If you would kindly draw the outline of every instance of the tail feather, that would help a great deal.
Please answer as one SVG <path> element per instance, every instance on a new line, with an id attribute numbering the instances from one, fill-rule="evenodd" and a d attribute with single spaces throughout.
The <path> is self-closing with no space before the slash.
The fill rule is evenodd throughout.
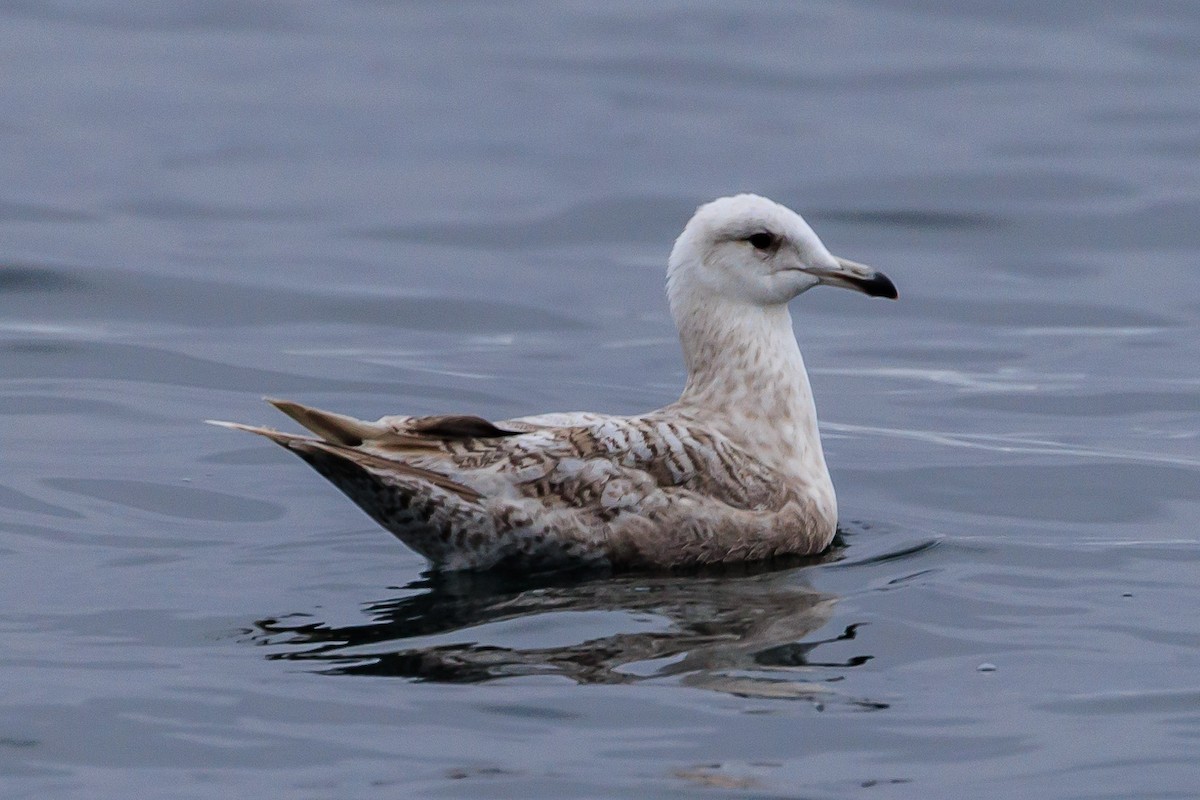
<path id="1" fill-rule="evenodd" d="M 321 454 L 350 463 L 361 469 L 396 479 L 406 479 L 416 482 L 423 482 L 458 496 L 462 499 L 473 502 L 484 498 L 480 492 L 441 473 L 413 465 L 403 461 L 388 458 L 335 442 L 323 441 L 306 436 L 277 431 L 269 428 L 219 420 L 205 420 L 206 423 L 225 428 L 253 433 L 267 438 L 296 453 L 312 464 L 314 455 Z"/>
<path id="2" fill-rule="evenodd" d="M 271 402 L 324 439 L 233 422 L 206 420 L 212 425 L 261 435 L 295 453 L 355 502 L 358 506 L 407 545 L 436 564 L 451 563 L 463 544 L 463 531 L 486 529 L 493 523 L 482 502 L 484 494 L 444 474 L 349 444 L 363 440 L 351 432 L 368 429 L 371 424 L 281 401 Z"/>
<path id="3" fill-rule="evenodd" d="M 253 433 L 269 439 L 291 450 L 293 443 L 302 442 L 311 442 L 316 441 L 309 437 L 279 431 L 269 428 L 219 420 L 207 419 L 205 423 L 219 427 Z"/>
<path id="4" fill-rule="evenodd" d="M 266 401 L 324 440 L 341 445 L 354 447 L 388 432 L 386 428 L 376 423 L 366 422 L 352 417 L 307 406 L 290 401 L 267 397 Z"/>

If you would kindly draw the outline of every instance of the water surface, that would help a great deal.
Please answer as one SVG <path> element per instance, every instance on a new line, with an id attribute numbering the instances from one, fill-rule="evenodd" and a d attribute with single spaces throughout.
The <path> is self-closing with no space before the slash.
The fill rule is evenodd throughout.
<path id="1" fill-rule="evenodd" d="M 807 797 L 1191 797 L 1200 792 L 1200 587 L 1200 330 L 1200 55 L 1200 10 L 1183 3 L 1061 5 L 865 0 L 800 6 L 477 4 L 10 3 L 0 14 L 0 143 L 0 453 L 0 786 L 5 797 Z M 838 546 L 821 559 L 763 570 L 531 580 L 435 576 L 301 463 L 266 444 L 199 424 L 210 416 L 279 424 L 260 396 L 279 395 L 364 416 L 455 411 L 499 418 L 546 410 L 636 412 L 674 399 L 684 376 L 661 288 L 669 244 L 698 202 L 742 189 L 765 193 L 803 212 L 833 251 L 884 269 L 900 286 L 901 303 L 818 289 L 793 303 L 844 520 Z"/>

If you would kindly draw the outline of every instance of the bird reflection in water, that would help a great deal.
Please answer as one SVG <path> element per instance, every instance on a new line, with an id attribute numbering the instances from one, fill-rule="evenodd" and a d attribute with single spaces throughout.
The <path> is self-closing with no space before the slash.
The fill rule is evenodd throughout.
<path id="1" fill-rule="evenodd" d="M 334 627 L 305 614 L 257 621 L 249 636 L 254 642 L 273 648 L 268 658 L 320 665 L 325 674 L 385 676 L 451 683 L 475 683 L 516 676 L 556 675 L 584 684 L 621 684 L 674 679 L 685 685 L 746 697 L 807 699 L 819 703 L 838 697 L 830 684 L 842 679 L 845 670 L 865 663 L 871 656 L 845 652 L 838 644 L 855 640 L 855 623 L 829 638 L 804 639 L 829 621 L 836 598 L 809 587 L 803 566 L 838 560 L 841 547 L 819 557 L 793 561 L 785 565 L 728 567 L 662 575 L 555 574 L 536 580 L 489 574 L 433 574 L 406 587 L 413 593 L 365 606 L 371 621 Z M 570 612 L 615 612 L 621 631 L 572 643 L 538 646 L 484 643 L 487 638 L 513 639 L 511 622 Z M 886 704 L 839 698 L 861 708 L 883 708 Z M 574 624 L 564 619 L 551 636 L 558 638 Z"/>

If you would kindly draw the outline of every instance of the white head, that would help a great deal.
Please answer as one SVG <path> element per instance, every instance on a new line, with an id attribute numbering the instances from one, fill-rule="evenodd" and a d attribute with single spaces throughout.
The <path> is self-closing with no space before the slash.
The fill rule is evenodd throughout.
<path id="1" fill-rule="evenodd" d="M 668 262 L 668 298 L 677 321 L 681 314 L 714 305 L 780 306 L 820 283 L 858 290 L 872 296 L 897 297 L 895 287 L 886 276 L 868 267 L 832 255 L 800 215 L 775 202 L 751 193 L 712 200 L 698 209 L 676 241 Z"/>

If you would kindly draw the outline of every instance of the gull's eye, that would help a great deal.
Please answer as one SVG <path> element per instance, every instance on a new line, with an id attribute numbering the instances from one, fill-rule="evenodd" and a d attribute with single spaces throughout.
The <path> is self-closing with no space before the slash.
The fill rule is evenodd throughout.
<path id="1" fill-rule="evenodd" d="M 775 235 L 765 231 L 756 233 L 746 237 L 746 241 L 750 243 L 755 249 L 764 252 L 769 251 L 775 247 L 778 241 Z"/>

